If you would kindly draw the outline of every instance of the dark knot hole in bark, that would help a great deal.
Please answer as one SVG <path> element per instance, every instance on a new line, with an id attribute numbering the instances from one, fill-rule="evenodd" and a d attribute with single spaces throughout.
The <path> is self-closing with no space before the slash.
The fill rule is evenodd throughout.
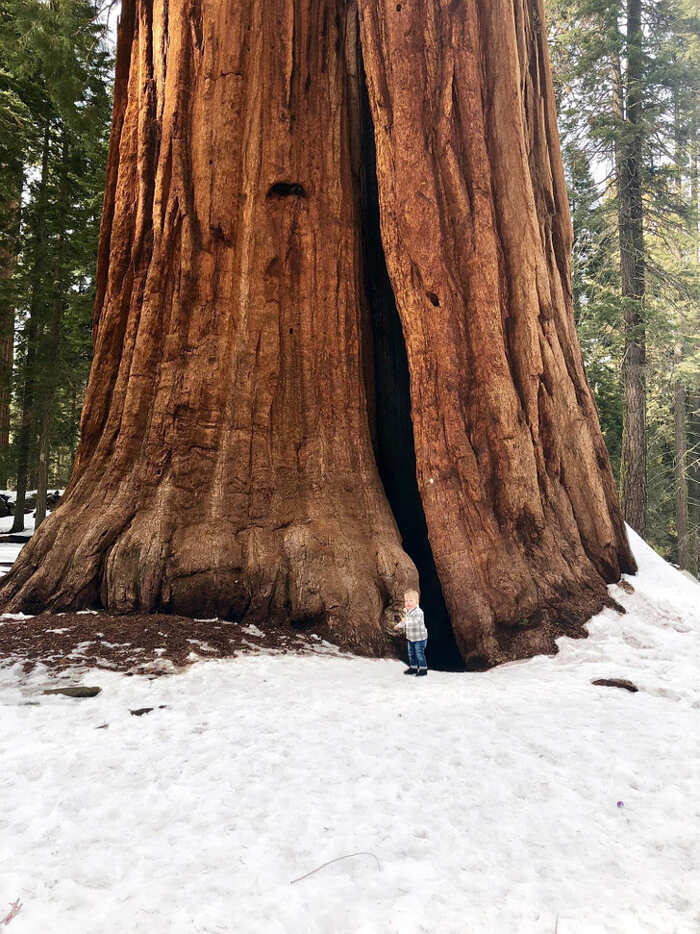
<path id="1" fill-rule="evenodd" d="M 445 670 L 463 670 L 464 666 L 455 639 L 434 561 L 416 475 L 416 462 L 412 423 L 408 361 L 401 322 L 387 269 L 381 237 L 374 131 L 363 67 L 360 62 L 361 94 L 362 226 L 364 283 L 370 314 L 374 352 L 373 391 L 375 402 L 375 423 L 373 435 L 376 459 L 382 483 L 402 537 L 403 548 L 415 563 L 419 573 L 422 605 L 429 630 L 428 661 L 431 666 Z"/>
<path id="2" fill-rule="evenodd" d="M 297 182 L 278 181 L 272 184 L 268 190 L 266 197 L 268 199 L 288 197 L 298 197 L 307 198 L 304 186 Z"/>

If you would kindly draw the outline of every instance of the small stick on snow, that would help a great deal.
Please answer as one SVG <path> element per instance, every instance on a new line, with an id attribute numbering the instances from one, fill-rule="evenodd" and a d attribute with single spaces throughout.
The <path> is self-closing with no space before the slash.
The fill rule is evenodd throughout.
<path id="1" fill-rule="evenodd" d="M 17 915 L 21 909 L 22 905 L 18 898 L 15 902 L 11 903 L 10 910 L 8 914 L 2 919 L 0 919 L 0 925 L 8 925 Z"/>
<path id="2" fill-rule="evenodd" d="M 373 857 L 376 861 L 378 870 L 381 871 L 381 865 L 379 860 L 374 853 L 366 851 L 360 851 L 358 852 L 349 854 L 332 859 L 324 863 L 307 873 L 291 881 L 290 884 L 292 884 L 301 881 L 329 865 L 335 862 L 361 855 L 367 855 Z"/>

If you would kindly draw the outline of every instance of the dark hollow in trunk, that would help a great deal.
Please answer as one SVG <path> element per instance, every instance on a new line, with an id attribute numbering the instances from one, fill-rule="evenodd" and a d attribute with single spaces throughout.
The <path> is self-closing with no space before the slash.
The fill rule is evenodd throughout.
<path id="1" fill-rule="evenodd" d="M 381 239 L 374 131 L 363 65 L 360 57 L 361 162 L 362 230 L 365 293 L 371 316 L 373 353 L 373 389 L 375 416 L 373 437 L 376 460 L 382 483 L 402 538 L 402 545 L 419 571 L 421 601 L 429 634 L 427 657 L 431 667 L 446 670 L 461 670 L 464 666 L 456 642 L 431 549 L 425 516 L 416 478 L 416 460 L 411 414 L 410 381 L 403 330 L 387 268 Z"/>

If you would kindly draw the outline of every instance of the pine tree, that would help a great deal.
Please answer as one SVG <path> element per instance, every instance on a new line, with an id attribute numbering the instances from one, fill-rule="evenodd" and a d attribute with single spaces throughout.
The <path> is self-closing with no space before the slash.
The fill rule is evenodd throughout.
<path id="1" fill-rule="evenodd" d="M 23 200 L 23 216 L 12 254 L 15 284 L 13 317 L 17 318 L 17 373 L 14 383 L 17 415 L 13 454 L 17 473 L 17 498 L 13 531 L 23 528 L 26 486 L 33 478 L 37 484 L 37 523 L 45 513 L 52 444 L 58 422 L 62 422 L 62 443 L 74 448 L 77 420 L 75 405 L 71 405 L 72 423 L 66 432 L 65 413 L 56 420 L 66 386 L 72 386 L 72 397 L 85 385 L 89 355 L 90 299 L 94 292 L 94 270 L 111 98 L 111 61 L 105 47 L 105 27 L 97 8 L 84 0 L 53 0 L 49 4 L 30 0 L 13 1 L 4 8 L 6 28 L 2 35 L 8 79 L 34 131 L 17 148 L 16 157 L 28 182 Z M 64 349 L 64 334 L 71 335 L 69 345 Z M 80 336 L 80 349 L 75 348 L 75 336 Z"/>
<path id="2" fill-rule="evenodd" d="M 648 504 L 643 516 L 648 538 L 668 557 L 679 558 L 679 539 L 684 491 L 692 467 L 674 469 L 681 423 L 688 432 L 688 416 L 674 415 L 673 399 L 679 400 L 697 382 L 697 354 L 692 335 L 698 332 L 693 313 L 697 306 L 697 224 L 690 221 L 693 209 L 691 154 L 696 146 L 698 73 L 697 21 L 691 4 L 681 0 L 626 3 L 607 0 L 552 0 L 548 6 L 565 158 L 570 178 L 573 173 L 573 159 L 588 159 L 598 188 L 585 209 L 574 213 L 575 240 L 591 238 L 604 219 L 610 258 L 618 262 L 621 275 L 612 286 L 612 307 L 606 295 L 596 294 L 587 311 L 592 344 L 610 363 L 623 376 L 627 391 L 622 405 L 627 426 L 627 455 L 622 466 L 621 486 L 630 484 L 629 464 L 648 455 L 646 478 Z M 612 436 L 619 435 L 619 417 L 591 370 L 606 440 L 615 452 Z M 640 444 L 640 425 L 646 419 L 646 443 Z M 631 456 L 630 439 L 635 438 L 639 458 Z M 643 494 L 644 484 L 635 483 L 636 493 Z M 619 248 L 612 247 L 612 234 L 619 239 Z M 611 326 L 617 335 L 613 341 L 608 340 Z M 644 405 L 638 404 L 644 383 Z M 574 263 L 574 292 L 578 272 Z M 599 284 L 613 281 L 604 275 Z M 640 520 L 637 496 L 636 521 Z"/>

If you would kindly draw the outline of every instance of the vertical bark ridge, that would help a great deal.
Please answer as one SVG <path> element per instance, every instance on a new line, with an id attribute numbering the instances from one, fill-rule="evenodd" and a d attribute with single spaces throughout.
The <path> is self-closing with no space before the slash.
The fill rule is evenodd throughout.
<path id="1" fill-rule="evenodd" d="M 424 512 L 417 484 L 408 364 L 402 327 L 386 266 L 381 239 L 373 126 L 360 52 L 359 66 L 361 119 L 358 130 L 361 140 L 362 235 L 363 247 L 364 289 L 369 306 L 374 350 L 374 382 L 376 401 L 376 423 L 375 454 L 384 489 L 401 534 L 403 547 L 416 565 L 420 577 L 421 604 L 425 612 L 429 631 L 428 658 L 431 667 L 454 669 L 461 667 L 461 658 L 453 634 L 428 535 Z"/>
<path id="2" fill-rule="evenodd" d="M 107 271 L 114 268 L 109 263 L 111 232 L 117 200 L 116 195 L 119 167 L 118 155 L 121 141 L 127 98 L 126 88 L 129 80 L 134 25 L 135 3 L 125 3 L 122 8 L 118 24 L 118 33 L 119 37 L 115 65 L 115 75 L 111 133 L 110 138 L 105 190 L 99 240 L 96 282 L 96 297 L 93 319 L 93 329 L 97 328 L 107 286 Z"/>

